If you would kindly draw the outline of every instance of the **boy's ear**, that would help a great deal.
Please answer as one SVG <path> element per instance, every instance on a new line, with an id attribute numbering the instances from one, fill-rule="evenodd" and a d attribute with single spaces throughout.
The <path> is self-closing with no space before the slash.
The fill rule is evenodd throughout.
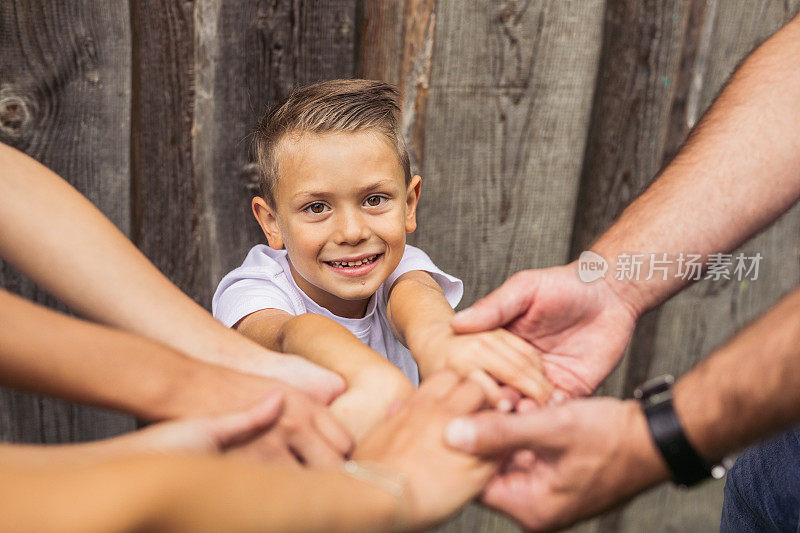
<path id="1" fill-rule="evenodd" d="M 416 210 L 421 193 L 422 179 L 420 175 L 414 175 L 407 189 L 406 204 L 406 208 L 405 229 L 407 233 L 412 233 L 417 228 L 416 219 Z"/>
<path id="2" fill-rule="evenodd" d="M 283 240 L 281 234 L 273 208 L 261 197 L 253 197 L 252 204 L 252 210 L 255 217 L 262 229 L 267 239 L 269 246 L 274 249 L 279 250 L 283 248 Z"/>

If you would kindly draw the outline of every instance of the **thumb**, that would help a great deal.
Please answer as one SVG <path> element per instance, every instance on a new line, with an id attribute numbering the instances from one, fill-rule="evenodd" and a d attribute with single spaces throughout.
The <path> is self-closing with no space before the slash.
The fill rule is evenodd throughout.
<path id="1" fill-rule="evenodd" d="M 451 326 L 456 333 L 472 333 L 489 330 L 504 326 L 525 312 L 530 306 L 533 292 L 535 287 L 533 282 L 538 278 L 528 275 L 520 275 L 521 273 L 510 278 L 495 290 L 468 308 L 456 314 L 451 321 Z"/>
<path id="2" fill-rule="evenodd" d="M 233 446 L 244 443 L 262 434 L 278 420 L 282 412 L 283 406 L 283 394 L 279 391 L 273 391 L 256 404 L 246 410 L 220 416 L 212 420 L 209 427 L 209 435 L 217 444 L 219 450 L 224 451 Z"/>
<path id="3" fill-rule="evenodd" d="M 472 454 L 489 456 L 500 455 L 522 448 L 530 449 L 534 451 L 548 447 L 550 439 L 556 428 L 556 422 L 547 416 L 547 411 L 540 410 L 530 414 L 509 414 L 487 411 L 468 417 L 456 418 L 445 428 L 445 441 L 453 447 Z"/>

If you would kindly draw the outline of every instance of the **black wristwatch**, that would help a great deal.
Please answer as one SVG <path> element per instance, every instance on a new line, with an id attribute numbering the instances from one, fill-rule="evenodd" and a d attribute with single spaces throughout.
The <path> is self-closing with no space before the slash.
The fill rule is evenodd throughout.
<path id="1" fill-rule="evenodd" d="M 670 375 L 664 375 L 647 381 L 635 390 L 634 397 L 641 403 L 653 440 L 660 451 L 672 474 L 673 480 L 679 486 L 690 487 L 710 477 L 720 479 L 725 475 L 731 461 L 727 458 L 719 464 L 711 464 L 700 457 L 688 441 L 674 408 L 672 398 L 672 387 L 675 378 Z"/>

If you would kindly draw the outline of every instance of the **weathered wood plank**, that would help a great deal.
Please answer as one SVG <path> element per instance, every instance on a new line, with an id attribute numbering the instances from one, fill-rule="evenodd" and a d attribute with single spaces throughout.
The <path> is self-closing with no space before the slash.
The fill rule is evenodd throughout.
<path id="1" fill-rule="evenodd" d="M 563 262 L 568 257 L 572 218 L 600 48 L 603 2 L 505 2 L 500 4 L 472 1 L 437 4 L 426 125 L 424 184 L 415 243 L 427 251 L 440 266 L 466 280 L 465 306 L 501 283 L 509 274 L 521 269 Z"/>
<path id="2" fill-rule="evenodd" d="M 205 296 L 200 300 L 206 304 L 222 276 L 241 262 L 247 250 L 256 243 L 264 242 L 264 237 L 251 215 L 250 200 L 257 193 L 258 173 L 249 149 L 249 134 L 266 107 L 286 97 L 293 87 L 325 79 L 354 77 L 356 56 L 356 1 L 302 1 L 253 2 L 241 0 L 198 0 L 195 10 L 195 47 L 196 96 L 192 146 L 194 174 L 202 189 L 201 218 L 208 248 L 203 258 L 208 267 Z"/>
<path id="3" fill-rule="evenodd" d="M 44 2 L 11 0 L 0 3 L 0 140 L 24 151 L 68 180 L 106 214 L 124 233 L 129 231 L 129 166 L 130 40 L 127 8 L 96 2 Z M 132 418 L 2 389 L 0 393 L 0 440 L 31 442 L 62 442 L 93 439 L 120 433 L 136 426 Z M 0 264 L 0 284 L 12 291 L 43 304 L 65 310 L 61 305 L 8 265 Z"/>
<path id="4" fill-rule="evenodd" d="M 420 50 L 431 47 L 426 116 L 421 121 L 424 128 L 423 194 L 419 214 L 419 227 L 412 241 L 428 252 L 439 266 L 465 280 L 464 306 L 496 287 L 515 270 L 564 262 L 568 255 L 572 219 L 601 43 L 603 2 L 512 2 L 492 3 L 473 0 L 465 2 L 439 2 L 425 26 L 434 28 L 430 44 L 424 38 Z M 470 507 L 439 530 L 444 531 L 506 531 L 518 529 L 508 521 L 485 510 Z M 421 28 L 405 34 L 425 35 Z M 414 82 L 413 76 L 401 81 L 407 86 Z"/>
<path id="5" fill-rule="evenodd" d="M 195 177 L 192 159 L 192 130 L 194 93 L 193 78 L 194 56 L 194 2 L 161 0 L 132 0 L 130 4 L 133 55 L 132 82 L 131 172 L 132 176 L 132 240 L 154 264 L 185 292 L 197 301 L 205 303 L 209 300 L 206 274 L 208 267 L 203 247 L 201 222 L 202 200 L 200 185 Z"/>
<path id="6" fill-rule="evenodd" d="M 742 57 L 798 11 L 798 3 L 689 1 L 669 2 L 608 2 L 604 49 L 586 156 L 572 252 L 574 257 L 591 242 L 649 182 L 662 164 L 668 161 Z M 761 252 L 766 258 L 760 279 L 752 284 L 701 282 L 643 318 L 635 334 L 628 358 L 602 388 L 602 393 L 629 396 L 634 387 L 647 378 L 667 372 L 682 374 L 723 340 L 763 310 L 798 281 L 798 210 L 794 210 L 772 229 L 741 248 L 747 253 Z M 619 511 L 582 526 L 580 531 L 613 531 L 670 530 L 713 531 L 718 527 L 722 483 L 712 483 L 688 493 L 665 487 L 652 491 Z"/>

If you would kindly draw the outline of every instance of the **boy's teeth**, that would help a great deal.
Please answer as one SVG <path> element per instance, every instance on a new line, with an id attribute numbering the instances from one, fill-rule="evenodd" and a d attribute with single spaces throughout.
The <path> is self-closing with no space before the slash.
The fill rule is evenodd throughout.
<path id="1" fill-rule="evenodd" d="M 376 255 L 370 256 L 366 258 L 356 261 L 340 262 L 342 261 L 330 261 L 331 264 L 336 267 L 355 267 L 360 266 L 364 264 L 370 263 L 377 258 L 377 253 Z"/>

